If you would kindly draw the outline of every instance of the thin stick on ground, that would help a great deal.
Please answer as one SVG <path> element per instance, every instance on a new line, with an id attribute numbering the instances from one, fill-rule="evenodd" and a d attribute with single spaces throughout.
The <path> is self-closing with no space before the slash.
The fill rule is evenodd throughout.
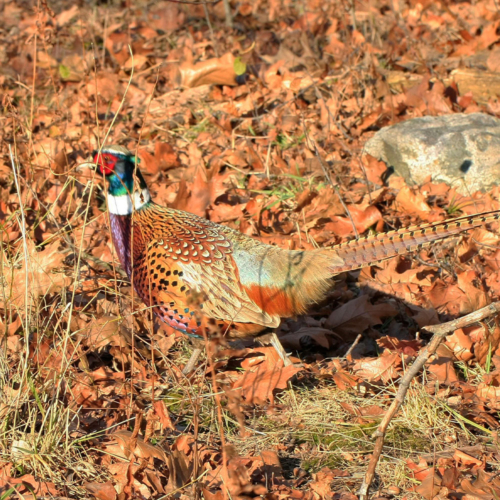
<path id="1" fill-rule="evenodd" d="M 376 439 L 373 453 L 362 484 L 358 493 L 360 500 L 367 500 L 369 489 L 374 478 L 377 464 L 382 453 L 386 431 L 392 419 L 402 405 L 412 380 L 419 372 L 432 355 L 436 353 L 438 347 L 444 339 L 446 335 L 458 329 L 480 321 L 488 317 L 500 312 L 500 302 L 496 302 L 458 319 L 443 324 L 425 327 L 425 330 L 433 335 L 428 345 L 422 349 L 419 355 L 401 380 L 399 388 L 393 402 L 376 430 L 373 434 L 371 438 Z"/>

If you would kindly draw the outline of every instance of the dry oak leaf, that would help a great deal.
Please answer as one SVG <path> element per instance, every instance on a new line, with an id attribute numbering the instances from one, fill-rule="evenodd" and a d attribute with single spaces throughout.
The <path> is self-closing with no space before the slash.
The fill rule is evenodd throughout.
<path id="1" fill-rule="evenodd" d="M 396 315 L 397 311 L 394 306 L 388 303 L 384 303 L 373 305 L 370 301 L 369 295 L 362 295 L 348 302 L 331 313 L 324 325 L 325 327 L 333 330 L 345 340 L 348 341 L 348 336 L 356 335 L 364 331 L 369 327 L 383 323 L 382 318 Z"/>
<path id="2" fill-rule="evenodd" d="M 479 466 L 483 465 L 483 462 L 480 460 L 458 449 L 456 449 L 454 453 L 453 458 L 457 463 L 460 463 L 466 466 L 472 465 Z"/>
<path id="3" fill-rule="evenodd" d="M 355 205 L 350 205 L 348 208 L 351 218 L 347 217 L 342 217 L 334 215 L 331 218 L 331 222 L 327 222 L 324 227 L 325 230 L 334 232 L 337 236 L 350 236 L 354 234 L 353 222 L 358 232 L 362 233 L 382 219 L 382 214 L 375 206 L 371 205 L 366 208 L 361 208 Z M 304 226 L 307 228 L 308 225 Z"/>
<path id="4" fill-rule="evenodd" d="M 12 463 L 8 463 L 0 467 L 0 495 L 3 495 L 14 486 L 16 489 L 17 497 L 29 499 L 27 498 L 54 497 L 58 497 L 59 492 L 53 482 L 47 481 L 37 481 L 34 476 L 30 474 L 26 474 L 20 477 L 11 477 Z M 6 498 L 13 498 L 12 495 Z M 31 496 L 34 491 L 35 496 Z"/>
<path id="5" fill-rule="evenodd" d="M 287 386 L 288 380 L 301 370 L 301 368 L 293 365 L 284 368 L 282 364 L 267 361 L 260 364 L 248 371 L 243 372 L 232 385 L 232 391 L 238 391 L 244 399 L 247 404 L 254 405 L 264 405 L 268 403 L 274 404 L 274 390 L 284 390 Z"/>
<path id="6" fill-rule="evenodd" d="M 433 285 L 427 293 L 426 296 L 430 301 L 433 307 L 440 313 L 446 312 L 457 316 L 469 313 L 483 307 L 487 304 L 488 298 L 484 291 L 473 285 L 477 283 L 480 287 L 482 282 L 475 271 L 470 270 L 457 274 L 457 285 L 446 283 L 439 279 Z"/>
<path id="7" fill-rule="evenodd" d="M 87 85 L 86 88 L 88 95 L 94 97 L 101 96 L 106 101 L 111 101 L 120 94 L 122 93 L 122 87 L 118 75 L 110 72 L 101 72 L 95 79 L 91 79 Z"/>
<path id="8" fill-rule="evenodd" d="M 466 495 L 462 497 L 465 500 L 497 500 L 500 496 L 500 479 L 495 475 L 487 473 L 483 470 L 479 470 L 477 477 L 472 483 L 469 479 L 462 480 L 460 487 L 457 491 L 457 493 L 466 493 Z"/>
<path id="9" fill-rule="evenodd" d="M 477 397 L 483 400 L 488 407 L 494 410 L 500 410 L 500 387 L 497 380 L 495 385 L 491 384 L 481 383 L 478 385 L 475 393 Z"/>
<path id="10" fill-rule="evenodd" d="M 137 458 L 156 458 L 164 462 L 167 462 L 167 455 L 162 449 L 144 441 L 139 435 L 136 440 L 132 439 L 133 432 L 122 430 L 113 433 L 109 435 L 110 438 L 114 438 L 118 443 L 118 447 L 113 447 L 113 445 L 108 446 L 107 449 L 113 448 L 118 456 L 125 460 L 128 460 L 132 453 L 131 447 L 134 443 L 132 441 L 136 441 L 133 453 Z"/>
<path id="11" fill-rule="evenodd" d="M 395 204 L 398 205 L 398 209 L 405 213 L 414 214 L 418 215 L 422 219 L 427 222 L 432 222 L 443 219 L 443 211 L 438 209 L 431 208 L 426 201 L 425 196 L 418 190 L 413 190 L 405 184 L 398 193 L 395 200 Z"/>
<path id="12" fill-rule="evenodd" d="M 132 464 L 127 459 L 127 461 L 116 463 L 112 463 L 107 466 L 107 469 L 112 476 L 115 483 L 114 487 L 120 497 L 118 498 L 128 498 L 125 493 L 128 487 L 132 486 L 136 493 L 134 498 L 151 499 L 151 493 L 147 486 L 134 477 L 134 475 L 140 467 Z"/>
<path id="13" fill-rule="evenodd" d="M 182 63 L 178 69 L 178 73 L 175 78 L 177 85 L 190 88 L 208 84 L 224 85 L 233 86 L 237 85 L 236 74 L 234 68 L 235 57 L 230 53 L 228 53 L 219 58 L 214 58 L 194 64 L 191 58 Z"/>
<path id="14" fill-rule="evenodd" d="M 470 360 L 473 356 L 473 353 L 471 352 L 473 344 L 469 336 L 465 333 L 463 329 L 459 329 L 454 331 L 454 333 L 446 337 L 446 342 L 444 343 L 448 346 L 455 356 L 457 360 L 466 361 Z"/>
<path id="15" fill-rule="evenodd" d="M 377 340 L 377 344 L 381 347 L 385 348 L 390 352 L 395 352 L 409 356 L 413 357 L 417 355 L 423 343 L 419 340 L 402 340 L 392 337 L 386 336 L 382 338 Z"/>
<path id="16" fill-rule="evenodd" d="M 87 324 L 85 324 L 78 334 L 82 339 L 82 344 L 93 349 L 101 349 L 109 344 L 124 347 L 127 343 L 120 337 L 120 318 L 112 316 L 101 316 Z"/>
<path id="17" fill-rule="evenodd" d="M 437 349 L 434 359 L 426 364 L 426 367 L 432 376 L 441 384 L 448 386 L 455 382 L 458 382 L 458 379 L 453 362 L 452 356 L 449 348 L 445 345 L 441 344 Z"/>
<path id="18" fill-rule="evenodd" d="M 409 458 L 405 461 L 412 474 L 415 479 L 419 481 L 423 481 L 427 477 L 430 475 L 433 475 L 434 471 L 433 467 L 428 465 L 425 459 L 422 457 L 417 465 L 412 459 Z"/>
<path id="19" fill-rule="evenodd" d="M 104 483 L 90 482 L 84 483 L 83 486 L 87 492 L 94 496 L 97 500 L 115 500 L 117 496 L 116 491 L 111 481 L 108 481 Z"/>
<path id="20" fill-rule="evenodd" d="M 47 247 L 41 252 L 37 252 L 33 241 L 27 240 L 28 262 L 26 267 L 23 249 L 21 248 L 14 263 L 6 259 L 6 255 L 2 254 L 0 265 L 2 265 L 2 278 L 0 282 L 0 289 L 3 297 L 7 297 L 7 302 L 20 309 L 24 308 L 27 295 L 29 305 L 40 296 L 58 292 L 72 282 L 72 278 L 65 275 L 62 269 L 65 257 L 58 249 L 59 244 L 55 242 Z"/>
<path id="21" fill-rule="evenodd" d="M 389 351 L 385 351 L 382 355 L 377 358 L 363 358 L 356 361 L 353 368 L 355 375 L 360 377 L 369 382 L 373 382 L 381 380 L 385 383 L 397 378 L 402 374 L 398 369 L 402 367 L 402 362 L 400 354 L 396 353 L 390 353 Z"/>
<path id="22" fill-rule="evenodd" d="M 382 161 L 378 160 L 374 157 L 368 154 L 366 154 L 362 157 L 362 161 L 366 175 L 369 181 L 375 184 L 379 185 L 383 185 L 384 181 L 382 179 L 387 170 L 387 165 Z"/>
<path id="23" fill-rule="evenodd" d="M 332 377 L 335 383 L 340 390 L 344 390 L 348 389 L 352 387 L 357 387 L 359 379 L 355 378 L 354 376 L 343 370 L 340 370 L 334 373 L 333 373 Z"/>
<path id="24" fill-rule="evenodd" d="M 479 364 L 484 367 L 491 353 L 496 351 L 499 345 L 500 341 L 500 328 L 496 326 L 491 333 L 487 328 L 482 328 L 477 330 L 482 330 L 477 341 L 471 335 L 471 339 L 474 343 L 474 354 Z"/>
<path id="25" fill-rule="evenodd" d="M 302 339 L 309 338 L 315 341 L 319 345 L 327 349 L 330 347 L 329 337 L 338 336 L 330 330 L 319 327 L 303 327 L 298 330 L 279 337 L 280 342 L 286 347 L 297 350 L 302 348 L 301 341 Z"/>

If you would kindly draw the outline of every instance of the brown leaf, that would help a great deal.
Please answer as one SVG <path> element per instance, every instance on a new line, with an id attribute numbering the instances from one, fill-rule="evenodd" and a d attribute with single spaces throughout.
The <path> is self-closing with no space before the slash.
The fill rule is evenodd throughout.
<path id="1" fill-rule="evenodd" d="M 169 143 L 165 143 L 160 141 L 155 141 L 155 158 L 161 171 L 165 171 L 173 168 L 177 168 L 181 166 L 179 159 L 173 147 Z"/>
<path id="2" fill-rule="evenodd" d="M 494 474 L 487 473 L 483 470 L 479 470 L 476 479 L 473 481 L 466 479 L 462 480 L 460 487 L 457 492 L 467 494 L 462 498 L 465 500 L 495 500 L 500 497 L 500 479 Z"/>
<path id="3" fill-rule="evenodd" d="M 418 481 L 422 481 L 429 476 L 431 476 L 434 474 L 434 470 L 432 466 L 429 466 L 424 458 L 420 458 L 419 464 L 414 463 L 412 459 L 409 458 L 405 460 L 408 467 L 411 471 L 412 476 Z"/>
<path id="4" fill-rule="evenodd" d="M 377 344 L 382 347 L 386 348 L 390 352 L 395 352 L 409 356 L 415 357 L 423 343 L 419 340 L 402 340 L 392 337 L 386 336 L 382 338 L 377 340 Z"/>
<path id="5" fill-rule="evenodd" d="M 160 422 L 164 429 L 176 430 L 172 422 L 167 409 L 164 402 L 156 400 L 153 404 L 153 407 L 157 416 L 158 416 Z"/>
<path id="6" fill-rule="evenodd" d="M 483 465 L 483 462 L 472 456 L 458 449 L 456 449 L 454 453 L 453 458 L 457 463 L 460 463 L 466 466 L 473 465 L 479 466 Z"/>
<path id="7" fill-rule="evenodd" d="M 82 344 L 93 349 L 100 349 L 110 344 L 113 345 L 126 345 L 126 343 L 121 337 L 119 333 L 120 329 L 120 318 L 112 316 L 108 316 L 104 315 L 97 318 L 84 327 L 78 334 L 82 339 Z"/>
<path id="8" fill-rule="evenodd" d="M 432 500 L 440 491 L 442 482 L 438 472 L 435 470 L 433 474 L 429 474 L 415 490 L 427 500 Z"/>
<path id="9" fill-rule="evenodd" d="M 178 85 L 185 87 L 191 88 L 207 84 L 225 85 L 232 86 L 237 85 L 236 76 L 234 69 L 234 57 L 232 53 L 228 53 L 219 58 L 214 58 L 194 64 L 188 60 L 183 63 L 178 69 L 179 73 L 176 79 Z"/>
<path id="10" fill-rule="evenodd" d="M 27 284 L 28 302 L 34 301 L 40 296 L 46 295 L 57 292 L 71 283 L 72 279 L 64 274 L 63 265 L 65 255 L 58 250 L 59 243 L 55 242 L 48 246 L 41 252 L 37 252 L 34 243 L 28 239 L 28 271 L 26 275 L 26 267 L 22 250 L 19 256 L 19 261 L 12 266 L 3 252 L 3 278 L 0 285 L 2 296 L 7 297 L 11 303 L 20 309 L 24 308 Z"/>
<path id="11" fill-rule="evenodd" d="M 90 482 L 84 483 L 83 486 L 88 492 L 99 500 L 114 500 L 118 497 L 115 489 L 110 481 L 104 483 Z"/>
<path id="12" fill-rule="evenodd" d="M 49 496 L 50 497 L 56 497 L 60 494 L 54 483 L 47 481 L 40 481 L 30 474 L 26 474 L 19 477 L 11 477 L 12 463 L 7 463 L 0 468 L 0 494 L 3 494 L 12 487 L 16 486 L 17 497 L 21 496 L 24 498 L 37 498 Z M 15 471 L 12 471 L 13 475 L 17 475 Z M 34 497 L 32 497 L 32 492 L 36 493 Z M 13 498 L 12 495 L 8 498 Z"/>
<path id="13" fill-rule="evenodd" d="M 164 462 L 167 462 L 167 455 L 162 449 L 144 441 L 141 437 L 138 437 L 133 453 L 137 458 L 156 458 Z M 121 457 L 128 459 L 133 451 L 130 448 L 134 440 L 132 438 L 133 433 L 129 431 L 121 430 L 108 435 L 116 440 L 123 453 Z"/>
<path id="14" fill-rule="evenodd" d="M 352 387 L 356 387 L 358 384 L 358 380 L 350 374 L 344 371 L 338 371 L 333 373 L 332 377 L 335 383 L 339 389 L 344 390 L 348 389 Z"/>
<path id="15" fill-rule="evenodd" d="M 243 372 L 232 385 L 232 391 L 240 391 L 246 403 L 253 405 L 263 405 L 269 402 L 274 405 L 274 391 L 279 389 L 284 390 L 287 386 L 288 380 L 301 370 L 301 368 L 293 365 L 284 368 L 282 364 L 273 364 L 269 362 L 264 362 L 248 371 Z"/>
<path id="16" fill-rule="evenodd" d="M 441 344 L 437 349 L 436 356 L 431 362 L 426 364 L 426 366 L 433 378 L 437 379 L 439 383 L 448 386 L 458 381 L 458 379 L 453 362 L 450 351 L 445 345 Z"/>
<path id="17" fill-rule="evenodd" d="M 471 351 L 472 347 L 472 342 L 469 336 L 464 333 L 463 329 L 458 329 L 452 334 L 446 337 L 446 341 L 445 343 L 451 350 L 454 354 L 457 360 L 466 361 L 470 360 L 473 356 Z"/>
<path id="18" fill-rule="evenodd" d="M 427 203 L 424 195 L 417 189 L 414 190 L 405 185 L 401 188 L 396 197 L 395 203 L 398 205 L 398 210 L 407 213 L 417 215 L 426 222 L 431 222 L 443 219 L 443 211 L 441 210 L 432 209 Z"/>
<path id="19" fill-rule="evenodd" d="M 396 315 L 397 311 L 393 306 L 387 303 L 374 305 L 371 304 L 369 296 L 363 295 L 348 302 L 333 312 L 328 318 L 324 326 L 330 328 L 347 341 L 354 335 L 361 333 L 369 327 L 383 323 L 382 318 Z"/>
<path id="20" fill-rule="evenodd" d="M 353 222 L 358 233 L 362 233 L 382 219 L 382 216 L 380 212 L 375 206 L 371 205 L 366 208 L 359 207 L 355 205 L 351 205 L 347 207 L 352 218 L 347 217 L 331 216 L 331 222 L 325 223 L 325 230 L 334 232 L 337 236 L 350 236 L 354 234 Z"/>
<path id="21" fill-rule="evenodd" d="M 283 345 L 283 346 L 298 350 L 302 348 L 301 339 L 308 337 L 313 340 L 319 345 L 328 349 L 330 346 L 329 337 L 331 338 L 335 334 L 330 330 L 319 327 L 303 327 L 296 331 L 288 333 L 279 337 L 280 341 Z"/>
<path id="22" fill-rule="evenodd" d="M 367 177 L 369 181 L 377 185 L 384 185 L 382 178 L 387 171 L 387 165 L 382 161 L 380 161 L 368 154 L 365 154 L 362 158 L 363 163 L 365 172 Z"/>
<path id="23" fill-rule="evenodd" d="M 385 383 L 391 380 L 398 378 L 400 375 L 399 369 L 402 365 L 401 356 L 397 353 L 389 353 L 387 350 L 382 355 L 377 358 L 363 358 L 355 362 L 353 369 L 356 375 L 370 382 L 381 380 Z"/>

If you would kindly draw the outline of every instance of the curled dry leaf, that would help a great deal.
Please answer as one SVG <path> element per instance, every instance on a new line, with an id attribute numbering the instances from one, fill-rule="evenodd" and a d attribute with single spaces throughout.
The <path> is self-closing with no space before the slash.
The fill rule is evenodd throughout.
<path id="1" fill-rule="evenodd" d="M 460 487 L 457 492 L 466 494 L 461 498 L 469 500 L 469 498 L 472 500 L 478 499 L 483 500 L 495 500 L 500 497 L 500 480 L 496 474 L 487 473 L 483 470 L 479 470 L 476 480 L 465 479 L 461 482 Z"/>
<path id="2" fill-rule="evenodd" d="M 11 477 L 18 475 L 14 469 L 12 463 L 5 463 L 0 469 L 0 492 L 3 494 L 11 488 L 14 487 L 18 497 L 27 498 L 36 498 L 47 497 L 51 498 L 58 497 L 60 493 L 55 484 L 49 481 L 42 481 L 37 479 L 31 474 L 26 474 L 19 477 Z M 31 496 L 34 492 L 35 496 Z M 12 499 L 12 496 L 7 497 Z"/>
<path id="3" fill-rule="evenodd" d="M 140 436 L 138 436 L 134 450 L 131 450 L 131 446 L 133 441 L 132 437 L 133 433 L 129 431 L 122 430 L 109 435 L 116 440 L 121 450 L 121 457 L 125 460 L 129 459 L 129 458 L 132 453 L 138 458 L 156 458 L 164 462 L 167 462 L 167 454 L 160 448 L 144 441 Z"/>
<path id="4" fill-rule="evenodd" d="M 453 458 L 457 463 L 460 463 L 467 466 L 471 465 L 480 466 L 484 463 L 480 460 L 458 449 L 456 449 L 454 453 Z"/>
<path id="5" fill-rule="evenodd" d="M 303 341 L 307 338 L 311 339 L 319 345 L 327 349 L 330 347 L 330 339 L 334 336 L 339 337 L 330 330 L 319 327 L 303 327 L 295 332 L 288 333 L 279 337 L 281 343 L 286 347 L 299 350 L 302 346 L 301 340 Z"/>
<path id="6" fill-rule="evenodd" d="M 230 53 L 228 53 L 219 58 L 214 58 L 194 64 L 192 61 L 186 60 L 178 69 L 178 74 L 176 78 L 176 82 L 179 86 L 192 88 L 203 85 L 210 84 L 234 86 L 237 85 L 236 76 L 234 67 L 235 57 Z"/>

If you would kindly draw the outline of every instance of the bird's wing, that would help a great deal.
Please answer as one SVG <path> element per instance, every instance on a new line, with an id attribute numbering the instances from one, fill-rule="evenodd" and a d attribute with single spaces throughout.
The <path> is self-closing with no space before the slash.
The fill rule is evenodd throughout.
<path id="1" fill-rule="evenodd" d="M 204 317 L 227 323 L 252 323 L 266 327 L 277 327 L 280 322 L 280 315 L 266 313 L 250 298 L 240 282 L 238 269 L 231 253 L 231 245 L 220 235 L 215 241 L 207 242 L 206 240 L 190 243 L 185 247 L 185 241 L 178 244 L 172 242 L 172 238 L 152 240 L 147 244 L 141 266 L 134 266 L 134 272 L 141 281 L 139 286 L 146 291 L 147 297 L 143 297 L 146 303 L 163 307 L 162 316 L 167 316 L 167 321 L 173 317 L 172 321 L 179 321 L 178 314 L 183 316 L 181 323 L 193 328 L 193 321 L 188 322 L 186 316 L 201 310 Z"/>

